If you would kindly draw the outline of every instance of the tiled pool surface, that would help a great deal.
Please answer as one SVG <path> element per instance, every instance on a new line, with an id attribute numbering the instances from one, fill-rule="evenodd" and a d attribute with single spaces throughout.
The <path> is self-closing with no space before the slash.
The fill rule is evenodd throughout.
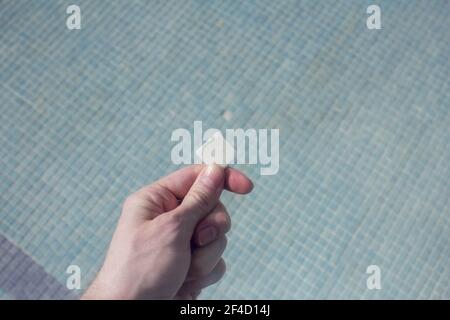
<path id="1" fill-rule="evenodd" d="M 365 298 L 450 298 L 450 28 L 449 1 L 246 1 L 239 5 L 237 1 L 77 1 L 82 11 L 82 30 L 70 31 L 65 27 L 67 1 L 0 1 L 0 298 L 74 298 L 82 292 L 66 290 L 67 266 L 75 264 L 81 268 L 83 289 L 87 287 L 101 263 L 126 195 L 178 167 L 170 163 L 171 133 L 175 128 L 192 128 L 194 120 L 202 120 L 204 126 L 218 128 L 280 128 L 280 171 L 275 176 L 259 176 L 259 166 L 240 166 L 255 181 L 255 190 L 249 197 L 225 196 L 234 223 L 225 257 L 229 268 L 224 280 L 203 292 L 202 298 Z M 368 31 L 365 23 L 367 5 L 377 2 L 382 10 L 382 30 Z M 375 264 L 381 268 L 382 290 L 366 289 L 366 267 Z"/>

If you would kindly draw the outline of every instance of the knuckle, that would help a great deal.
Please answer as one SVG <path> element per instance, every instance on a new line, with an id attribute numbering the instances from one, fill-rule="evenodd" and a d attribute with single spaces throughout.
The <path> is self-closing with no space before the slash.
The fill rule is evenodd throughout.
<path id="1" fill-rule="evenodd" d="M 194 278 L 200 278 L 204 277 L 208 275 L 210 270 L 209 270 L 201 263 L 200 259 L 193 259 L 191 263 L 190 272 L 190 276 Z"/>
<path id="2" fill-rule="evenodd" d="M 212 213 L 208 215 L 204 218 L 200 224 L 200 226 L 212 224 L 218 227 L 221 233 L 227 233 L 231 228 L 231 218 L 227 211 L 223 205 L 219 204 L 215 208 L 212 212 Z"/>
<path id="3" fill-rule="evenodd" d="M 225 233 L 229 231 L 231 228 L 231 218 L 227 212 L 225 210 L 221 216 L 220 220 L 223 227 Z"/>
<path id="4" fill-rule="evenodd" d="M 225 259 L 221 259 L 217 265 L 216 267 L 217 271 L 220 276 L 220 278 L 225 274 L 227 267 L 226 269 L 226 264 L 224 260 Z"/>
<path id="5" fill-rule="evenodd" d="M 232 226 L 232 224 L 230 216 L 227 213 L 226 218 L 227 216 L 226 221 L 226 223 L 225 232 L 229 232 Z"/>
<path id="6" fill-rule="evenodd" d="M 129 195 L 124 201 L 122 207 L 122 211 L 121 215 L 122 217 L 126 217 L 130 216 L 130 213 L 133 209 L 135 205 L 135 200 L 133 195 Z"/>
<path id="7" fill-rule="evenodd" d="M 223 236 L 219 238 L 220 245 L 220 249 L 222 253 L 223 253 L 226 248 L 227 244 L 228 241 L 226 236 Z"/>
<path id="8" fill-rule="evenodd" d="M 137 194 L 133 193 L 133 194 L 128 195 L 123 204 L 124 208 L 132 207 L 136 205 L 140 200 Z"/>
<path id="9" fill-rule="evenodd" d="M 191 194 L 191 200 L 196 206 L 200 208 L 200 210 L 205 210 L 203 211 L 209 210 L 211 204 L 210 203 L 210 199 L 208 195 L 205 191 L 199 190 L 197 190 Z"/>
<path id="10" fill-rule="evenodd" d="M 217 208 L 219 211 L 226 212 L 227 212 L 226 208 L 222 202 L 220 200 L 217 206 Z"/>
<path id="11" fill-rule="evenodd" d="M 201 278 L 207 276 L 210 272 L 216 268 L 223 269 L 225 268 L 225 265 L 221 266 L 220 264 L 224 264 L 222 257 L 216 266 L 214 266 L 214 269 L 212 267 L 209 263 L 205 263 L 204 259 L 200 259 L 194 256 L 192 260 L 189 273 L 192 278 Z M 224 236 L 218 238 L 214 248 L 214 256 L 218 259 L 223 253 L 226 247 L 227 243 L 227 238 Z"/>

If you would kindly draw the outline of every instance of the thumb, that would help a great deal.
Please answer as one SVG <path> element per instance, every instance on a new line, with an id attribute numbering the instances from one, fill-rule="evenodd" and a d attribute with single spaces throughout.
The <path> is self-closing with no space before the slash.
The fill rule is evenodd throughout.
<path id="1" fill-rule="evenodd" d="M 200 173 L 181 203 L 174 211 L 175 214 L 184 215 L 186 222 L 191 229 L 193 231 L 198 222 L 210 213 L 218 203 L 222 191 L 224 187 L 224 183 L 225 177 L 224 168 L 216 164 L 212 164 L 204 168 Z"/>

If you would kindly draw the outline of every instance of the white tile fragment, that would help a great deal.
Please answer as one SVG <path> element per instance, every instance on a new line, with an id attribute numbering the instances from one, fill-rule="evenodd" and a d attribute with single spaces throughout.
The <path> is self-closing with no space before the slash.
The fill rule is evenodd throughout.
<path id="1" fill-rule="evenodd" d="M 229 164 L 233 163 L 234 159 L 234 150 L 231 144 L 225 139 L 220 131 L 218 131 L 209 138 L 202 146 L 197 149 L 196 154 L 199 159 L 205 164 L 217 164 L 225 167 Z"/>
<path id="2" fill-rule="evenodd" d="M 233 115 L 231 111 L 227 110 L 225 110 L 222 114 L 223 117 L 226 121 L 230 121 L 232 119 Z"/>

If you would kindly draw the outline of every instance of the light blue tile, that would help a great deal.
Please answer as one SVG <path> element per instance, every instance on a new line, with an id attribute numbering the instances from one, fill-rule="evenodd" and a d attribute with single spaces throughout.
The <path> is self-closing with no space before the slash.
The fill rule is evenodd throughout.
<path id="1" fill-rule="evenodd" d="M 365 28 L 365 10 L 370 1 L 272 1 L 176 2 L 78 1 L 82 9 L 82 30 L 71 32 L 64 27 L 66 1 L 3 1 L 0 17 L 2 32 L 0 44 L 0 186 L 1 214 L 0 232 L 19 245 L 62 284 L 68 264 L 78 264 L 86 276 L 82 286 L 87 286 L 99 267 L 126 195 L 176 168 L 170 161 L 170 132 L 180 126 L 192 130 L 193 120 L 203 120 L 205 127 L 228 128 L 280 128 L 280 172 L 274 177 L 259 176 L 259 168 L 242 166 L 253 177 L 256 187 L 250 197 L 224 197 L 234 220 L 226 257 L 229 270 L 223 282 L 204 291 L 204 298 L 450 298 L 450 130 L 449 3 L 445 1 L 381 1 L 383 30 L 372 32 Z M 379 264 L 383 275 L 383 290 L 376 292 L 367 290 L 365 269 L 369 264 Z M 232 111 L 233 119 L 228 122 L 221 115 L 226 110 Z M 9 297 L 0 288 L 0 297 Z"/>

